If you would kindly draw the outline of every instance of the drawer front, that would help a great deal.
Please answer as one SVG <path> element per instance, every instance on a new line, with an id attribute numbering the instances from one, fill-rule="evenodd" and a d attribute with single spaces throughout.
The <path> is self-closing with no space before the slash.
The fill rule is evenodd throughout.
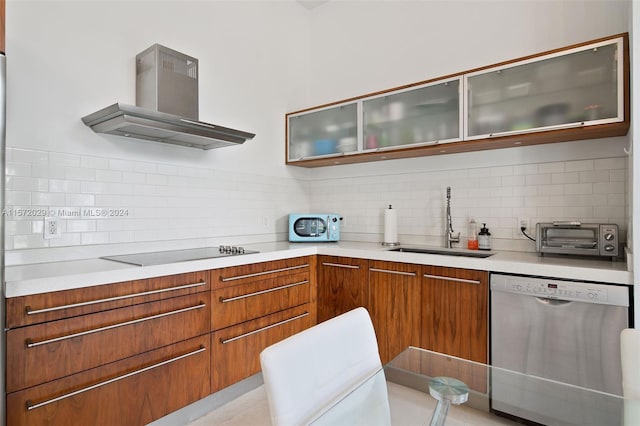
<path id="1" fill-rule="evenodd" d="M 212 333 L 212 364 L 211 369 L 212 393 L 259 372 L 261 370 L 259 356 L 262 350 L 275 343 L 314 325 L 313 318 L 308 305 L 303 305 L 246 323 L 221 330 Z"/>
<path id="2" fill-rule="evenodd" d="M 310 273 L 316 257 L 299 257 L 295 258 L 231 267 L 216 269 L 211 271 L 210 280 L 212 284 L 211 289 L 216 289 L 250 283 L 267 279 L 275 279 L 298 273 Z"/>
<path id="3" fill-rule="evenodd" d="M 107 365 L 7 395 L 7 424 L 12 426 L 67 425 L 87 425 L 102 426 L 125 425 L 129 426 L 144 425 L 187 405 L 205 397 L 210 393 L 210 355 L 209 351 L 210 337 L 206 335 Z"/>
<path id="4" fill-rule="evenodd" d="M 265 278 L 249 283 L 212 290 L 212 329 L 216 330 L 258 318 L 266 315 L 311 302 L 311 287 L 308 269 L 305 267 L 305 271 L 275 278 Z"/>
<path id="5" fill-rule="evenodd" d="M 9 330 L 7 334 L 7 391 L 11 392 L 121 359 L 210 332 L 210 310 L 208 293 L 199 293 L 87 315 Z"/>
<path id="6" fill-rule="evenodd" d="M 207 281 L 207 271 L 189 273 L 110 284 L 12 298 L 6 299 L 6 327 L 10 328 L 67 318 L 167 298 L 208 291 L 210 287 Z"/>

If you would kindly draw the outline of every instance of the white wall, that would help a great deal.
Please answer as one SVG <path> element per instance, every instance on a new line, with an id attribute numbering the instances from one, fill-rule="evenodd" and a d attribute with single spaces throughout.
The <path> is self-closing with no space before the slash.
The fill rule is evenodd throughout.
<path id="1" fill-rule="evenodd" d="M 627 179 L 619 181 L 620 163 L 628 138 L 622 138 L 324 168 L 310 170 L 284 166 L 284 116 L 285 112 L 431 78 L 621 32 L 629 29 L 630 1 L 343 1 L 333 0 L 310 12 L 293 1 L 16 1 L 7 3 L 8 103 L 8 164 L 7 199 L 9 207 L 71 208 L 100 207 L 130 208 L 128 218 L 62 218 L 63 239 L 42 240 L 42 217 L 7 217 L 7 249 L 18 251 L 22 249 L 170 241 L 199 243 L 222 238 L 234 242 L 284 238 L 288 211 L 342 209 L 348 216 L 345 237 L 372 240 L 380 230 L 378 204 L 356 212 L 338 201 L 353 189 L 347 186 L 356 179 L 375 194 L 380 175 L 417 181 L 426 172 L 443 187 L 453 171 L 482 174 L 501 167 L 525 167 L 571 173 L 565 166 L 575 160 L 589 160 L 594 170 L 604 164 L 615 164 L 604 173 L 570 175 L 589 192 L 587 197 L 563 206 L 561 215 L 581 214 L 589 218 L 626 224 L 626 197 L 622 201 L 618 191 L 627 191 Z M 197 57 L 200 62 L 200 119 L 258 133 L 255 139 L 241 146 L 205 151 L 94 134 L 79 118 L 116 101 L 135 103 L 134 56 L 156 42 Z M 505 237 L 504 247 L 522 248 L 522 240 L 513 234 L 510 223 L 522 212 L 533 219 L 550 217 L 542 205 L 535 210 L 489 210 L 496 201 L 495 193 L 457 210 L 454 226 L 463 227 L 467 214 L 490 211 L 491 227 Z M 415 229 L 409 221 L 400 227 L 417 239 L 438 239 L 436 227 Z M 615 204 L 603 214 L 601 188 L 610 183 L 615 187 Z M 331 181 L 336 197 L 306 191 Z M 536 196 L 545 197 L 545 191 L 560 191 L 557 181 L 544 188 L 535 184 Z M 361 220 L 374 226 L 363 234 L 348 226 Z M 405 196 L 421 201 L 423 188 L 417 188 Z M 382 191 L 376 195 L 381 205 L 392 201 Z M 424 208 L 416 201 L 411 217 L 418 217 Z M 472 190 L 466 184 L 464 191 L 453 192 L 455 198 Z M 499 195 L 502 204 L 510 194 Z M 426 219 L 436 224 L 440 217 Z"/>
<path id="2" fill-rule="evenodd" d="M 458 72 L 628 31 L 630 4 L 629 0 L 552 0 L 488 0 L 359 1 L 333 0 L 315 9 L 312 14 L 312 26 L 309 98 L 300 107 L 333 101 Z"/>
<path id="3" fill-rule="evenodd" d="M 534 251 L 534 245 L 523 238 L 516 227 L 517 217 L 527 217 L 532 222 L 559 219 L 618 223 L 624 238 L 627 226 L 627 168 L 624 150 L 630 144 L 627 137 L 559 144 L 321 168 L 312 170 L 313 208 L 337 210 L 348 217 L 344 235 L 352 239 L 381 241 L 382 209 L 391 202 L 398 208 L 399 231 L 404 242 L 443 243 L 444 191 L 447 185 L 453 188 L 454 228 L 465 236 L 467 219 L 472 216 L 488 224 L 493 233 L 496 248 Z M 310 86 L 308 104 L 321 104 L 462 71 L 628 31 L 630 1 L 337 1 L 320 6 L 312 15 Z M 576 163 L 587 167 L 576 174 Z"/>
<path id="4" fill-rule="evenodd" d="M 8 211 L 6 248 L 13 249 L 220 237 L 233 244 L 249 237 L 272 240 L 288 211 L 306 209 L 307 200 L 296 177 L 307 173 L 303 170 L 284 166 L 284 116 L 300 93 L 306 91 L 309 11 L 292 1 L 8 1 L 7 8 L 8 102 L 7 133 L 8 159 L 7 206 L 78 210 L 90 207 L 128 208 L 128 216 L 108 219 L 62 217 L 63 237 L 44 241 L 42 237 L 42 214 L 19 218 Z M 256 137 L 243 145 L 208 151 L 96 134 L 81 122 L 81 117 L 115 102 L 135 104 L 135 55 L 156 42 L 199 59 L 199 115 L 201 120 L 256 133 Z"/>

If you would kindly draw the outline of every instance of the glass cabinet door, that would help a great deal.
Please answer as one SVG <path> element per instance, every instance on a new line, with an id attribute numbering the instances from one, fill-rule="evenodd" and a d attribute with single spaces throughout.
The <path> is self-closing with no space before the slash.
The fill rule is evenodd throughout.
<path id="1" fill-rule="evenodd" d="M 293 115 L 288 118 L 288 139 L 289 143 L 288 152 L 289 161 L 299 160 L 312 157 L 332 155 L 353 152 L 357 152 L 357 128 L 358 104 L 355 102 L 327 108 L 312 112 Z"/>
<path id="2" fill-rule="evenodd" d="M 622 39 L 614 39 L 564 52 L 519 62 L 503 67 L 466 75 L 465 80 L 467 95 L 467 121 L 465 138 L 470 139 L 561 128 L 623 121 L 623 110 Z"/>
<path id="3" fill-rule="evenodd" d="M 363 104 L 364 150 L 369 150 L 415 144 L 442 142 L 449 142 L 461 139 L 461 77 L 449 80 L 364 100 Z"/>

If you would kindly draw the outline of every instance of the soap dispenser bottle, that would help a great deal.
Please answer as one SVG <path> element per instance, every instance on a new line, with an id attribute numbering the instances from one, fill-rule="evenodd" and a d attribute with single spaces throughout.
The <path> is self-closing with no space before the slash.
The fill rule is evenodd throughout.
<path id="1" fill-rule="evenodd" d="M 467 248 L 470 250 L 478 250 L 479 247 L 477 237 L 477 224 L 474 218 L 471 218 L 469 222 L 469 231 L 468 229 L 469 235 L 467 244 Z"/>
<path id="2" fill-rule="evenodd" d="M 491 235 L 488 228 L 486 227 L 486 223 L 483 223 L 483 226 L 480 231 L 478 235 L 478 248 L 481 250 L 491 250 Z"/>

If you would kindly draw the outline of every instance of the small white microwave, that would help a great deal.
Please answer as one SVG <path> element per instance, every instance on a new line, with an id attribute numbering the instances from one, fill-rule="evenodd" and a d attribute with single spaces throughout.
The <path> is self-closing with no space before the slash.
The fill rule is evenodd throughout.
<path id="1" fill-rule="evenodd" d="M 316 242 L 339 241 L 340 237 L 340 222 L 343 218 L 337 214 L 289 214 L 289 241 L 294 242 Z"/>

